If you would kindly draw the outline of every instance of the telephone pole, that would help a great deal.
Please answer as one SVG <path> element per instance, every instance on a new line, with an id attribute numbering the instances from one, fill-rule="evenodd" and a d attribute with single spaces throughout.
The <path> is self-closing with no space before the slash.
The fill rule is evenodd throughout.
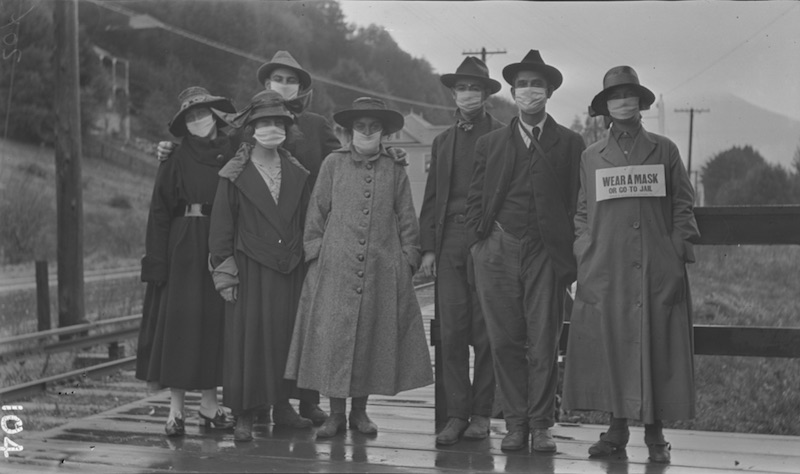
<path id="1" fill-rule="evenodd" d="M 687 172 L 691 178 L 692 149 L 693 135 L 693 118 L 695 113 L 699 113 L 710 112 L 710 109 L 700 109 L 691 108 L 687 109 L 675 109 L 675 112 L 684 113 L 690 113 L 689 138 L 688 150 L 687 167 Z"/>
<path id="2" fill-rule="evenodd" d="M 83 231 L 82 183 L 81 174 L 81 140 L 78 41 L 78 0 L 61 0 L 54 3 L 54 35 L 56 44 L 54 53 L 56 140 L 55 154 L 56 168 L 57 238 L 57 263 L 59 328 L 80 323 L 84 318 Z"/>
<path id="3" fill-rule="evenodd" d="M 466 55 L 473 55 L 478 54 L 481 56 L 481 60 L 485 63 L 486 63 L 487 55 L 490 54 L 506 54 L 505 50 L 499 51 L 501 50 L 495 51 L 487 51 L 485 47 L 482 47 L 480 51 L 476 51 L 464 52 L 461 54 Z"/>

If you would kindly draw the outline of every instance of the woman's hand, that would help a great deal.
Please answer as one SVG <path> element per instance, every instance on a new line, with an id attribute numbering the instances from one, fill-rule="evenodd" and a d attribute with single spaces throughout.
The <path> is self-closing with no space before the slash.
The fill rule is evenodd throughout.
<path id="1" fill-rule="evenodd" d="M 238 293 L 238 285 L 225 288 L 220 290 L 220 294 L 225 301 L 231 303 L 235 303 L 237 299 Z"/>
<path id="2" fill-rule="evenodd" d="M 420 267 L 425 277 L 436 277 L 436 269 L 435 256 L 434 252 L 429 251 L 424 253 L 422 257 L 421 263 Z"/>

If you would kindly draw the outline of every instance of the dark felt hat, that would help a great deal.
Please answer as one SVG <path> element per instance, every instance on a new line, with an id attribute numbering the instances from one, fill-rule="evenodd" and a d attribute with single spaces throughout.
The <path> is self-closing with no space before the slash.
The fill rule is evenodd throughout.
<path id="1" fill-rule="evenodd" d="M 472 56 L 468 56 L 459 66 L 455 73 L 442 75 L 440 79 L 441 83 L 451 89 L 459 79 L 469 79 L 478 80 L 485 85 L 490 95 L 498 92 L 501 88 L 501 84 L 497 81 L 490 78 L 487 66 L 483 61 L 476 57 Z"/>
<path id="2" fill-rule="evenodd" d="M 605 75 L 603 79 L 603 90 L 594 97 L 589 108 L 589 116 L 604 115 L 608 117 L 607 98 L 613 88 L 623 85 L 633 86 L 637 92 L 640 99 L 639 110 L 648 110 L 655 101 L 655 94 L 647 88 L 641 85 L 637 74 L 633 68 L 629 66 L 617 66 L 609 70 Z"/>
<path id="3" fill-rule="evenodd" d="M 312 82 L 310 74 L 302 68 L 289 52 L 285 51 L 277 51 L 271 60 L 258 68 L 257 77 L 259 84 L 263 85 L 265 81 L 275 69 L 282 68 L 287 68 L 295 71 L 298 75 L 300 83 L 300 89 L 304 90 L 309 88 Z"/>
<path id="4" fill-rule="evenodd" d="M 245 127 L 260 118 L 269 117 L 281 118 L 285 121 L 287 128 L 292 125 L 294 121 L 294 117 L 287 108 L 283 96 L 279 93 L 272 90 L 262 90 L 252 98 L 247 108 L 241 112 L 236 121 Z"/>
<path id="5" fill-rule="evenodd" d="M 552 66 L 545 64 L 538 50 L 530 50 L 522 60 L 521 62 L 507 65 L 503 70 L 503 76 L 507 83 L 513 86 L 515 78 L 518 72 L 523 70 L 538 71 L 545 75 L 548 82 L 552 86 L 554 90 L 559 88 L 563 81 L 563 77 L 559 70 Z"/>
<path id="6" fill-rule="evenodd" d="M 383 134 L 388 135 L 396 132 L 402 129 L 404 125 L 404 119 L 403 115 L 396 111 L 387 108 L 385 104 L 381 99 L 369 97 L 362 97 L 355 100 L 352 105 L 352 108 L 340 111 L 334 114 L 334 121 L 346 129 L 352 130 L 352 124 L 355 119 L 362 117 L 371 117 L 380 120 L 383 126 Z"/>
<path id="7" fill-rule="evenodd" d="M 223 97 L 211 95 L 204 87 L 194 86 L 186 89 L 179 94 L 178 99 L 181 104 L 179 110 L 168 124 L 169 130 L 175 137 L 181 137 L 187 135 L 188 131 L 185 121 L 185 115 L 188 110 L 194 107 L 203 106 L 216 109 L 226 113 L 237 113 L 230 99 Z M 222 119 L 215 115 L 214 116 L 219 126 L 226 124 Z"/>

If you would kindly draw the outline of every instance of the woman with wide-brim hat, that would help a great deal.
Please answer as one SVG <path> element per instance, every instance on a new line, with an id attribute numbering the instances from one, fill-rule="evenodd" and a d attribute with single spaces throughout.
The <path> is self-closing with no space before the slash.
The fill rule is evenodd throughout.
<path id="1" fill-rule="evenodd" d="M 412 284 L 412 277 L 420 262 L 419 229 L 405 167 L 386 152 L 381 139 L 402 129 L 405 120 L 399 112 L 388 109 L 380 99 L 365 97 L 356 100 L 351 108 L 334 114 L 334 120 L 346 130 L 351 144 L 334 152 L 323 161 L 308 209 L 304 235 L 305 258 L 309 265 L 303 289 L 285 377 L 297 380 L 297 386 L 315 390 L 331 398 L 331 415 L 316 433 L 319 438 L 332 437 L 346 426 L 345 405 L 347 396 L 352 398 L 349 426 L 365 434 L 374 434 L 378 428 L 366 414 L 367 397 L 372 394 L 391 395 L 432 383 L 431 365 L 420 310 Z"/>
<path id="2" fill-rule="evenodd" d="M 209 217 L 218 181 L 217 173 L 236 150 L 236 143 L 217 130 L 226 123 L 220 117 L 236 112 L 229 99 L 212 95 L 203 87 L 189 87 L 179 95 L 180 109 L 169 123 L 170 133 L 182 139 L 171 160 L 160 164 L 151 201 L 146 237 L 146 253 L 142 261 L 142 279 L 147 286 L 138 346 L 136 376 L 157 386 L 170 388 L 170 410 L 165 429 L 168 436 L 182 436 L 185 432 L 184 398 L 186 390 L 200 389 L 203 393 L 199 415 L 207 427 L 228 428 L 233 427 L 233 420 L 217 403 L 217 388 L 222 382 L 222 333 L 224 317 L 224 303 L 216 291 L 207 269 Z"/>
<path id="3" fill-rule="evenodd" d="M 220 178 L 211 218 L 210 249 L 210 264 L 215 285 L 226 301 L 223 401 L 238 417 L 233 439 L 240 441 L 251 441 L 255 411 L 271 407 L 274 424 L 295 428 L 311 428 L 312 421 L 297 414 L 289 401 L 290 397 L 305 399 L 303 393 L 297 392 L 294 382 L 283 377 L 304 275 L 303 252 L 303 223 L 310 194 L 309 173 L 282 145 L 292 131 L 293 117 L 285 106 L 283 96 L 270 90 L 256 94 L 248 107 L 237 119 L 237 124 L 253 130 L 255 144 L 243 143 L 235 155 L 219 173 Z"/>

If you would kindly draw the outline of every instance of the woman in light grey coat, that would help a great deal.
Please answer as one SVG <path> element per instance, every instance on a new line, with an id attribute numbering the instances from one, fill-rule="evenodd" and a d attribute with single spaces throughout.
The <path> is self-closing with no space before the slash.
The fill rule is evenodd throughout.
<path id="1" fill-rule="evenodd" d="M 285 376 L 297 380 L 298 387 L 312 389 L 331 397 L 331 415 L 317 433 L 317 437 L 330 437 L 346 427 L 345 398 L 353 397 L 349 421 L 350 427 L 366 434 L 376 433 L 377 427 L 366 414 L 367 397 L 371 394 L 391 395 L 433 383 L 431 364 L 419 307 L 412 285 L 412 276 L 420 261 L 419 228 L 412 200 L 409 180 L 403 164 L 394 159 L 381 144 L 381 138 L 403 128 L 403 116 L 389 109 L 378 99 L 362 98 L 355 101 L 352 108 L 335 114 L 334 119 L 352 135 L 352 144 L 334 152 L 323 161 L 307 213 L 304 235 L 305 260 L 310 264 L 303 288 Z"/>

